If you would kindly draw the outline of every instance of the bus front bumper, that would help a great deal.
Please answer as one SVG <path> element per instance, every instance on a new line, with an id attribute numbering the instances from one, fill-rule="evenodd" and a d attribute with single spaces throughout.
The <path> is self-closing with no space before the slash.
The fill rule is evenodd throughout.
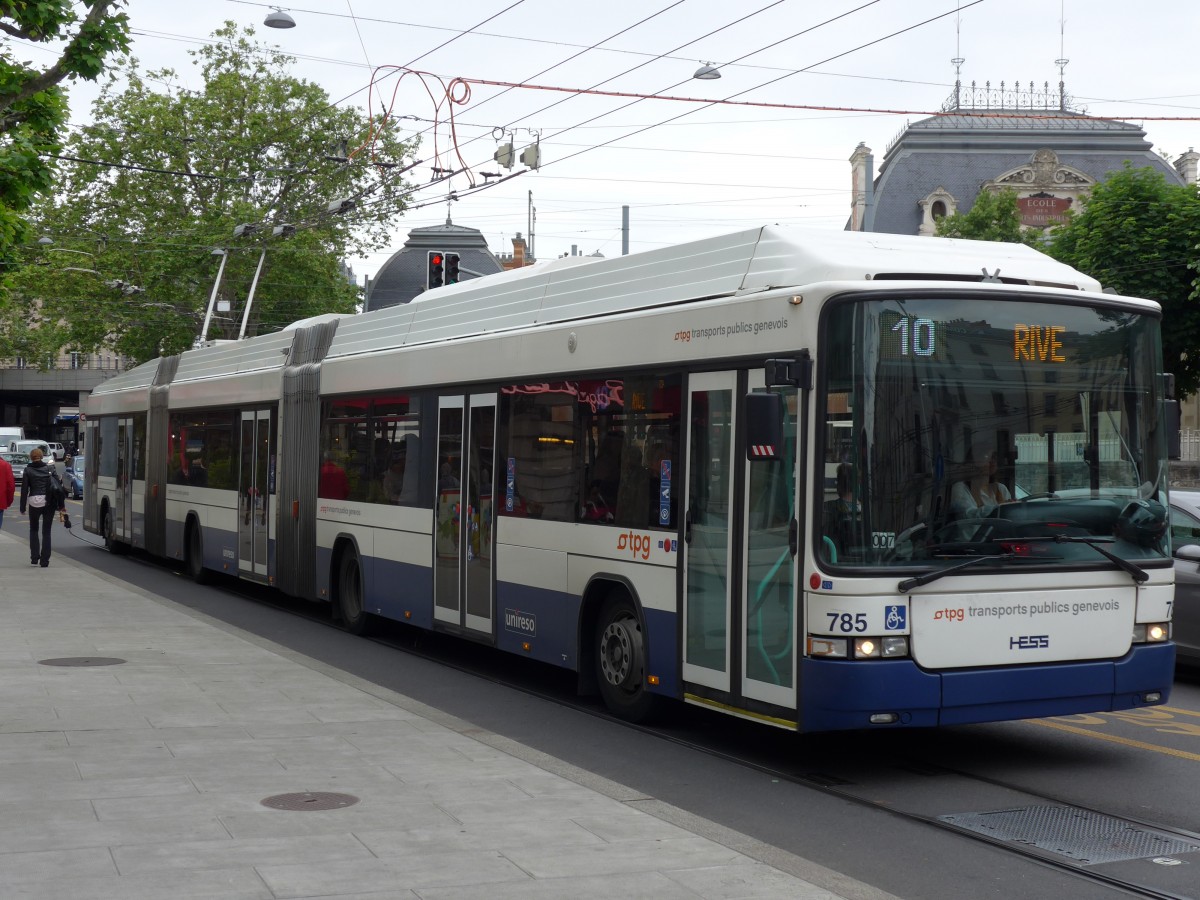
<path id="1" fill-rule="evenodd" d="M 939 672 L 922 669 L 913 660 L 801 660 L 801 731 L 809 732 L 884 727 L 927 727 L 1122 710 L 1167 702 L 1174 679 L 1175 647 L 1172 643 L 1138 645 L 1119 660 L 957 670 Z M 872 716 L 895 715 L 894 721 L 881 725 L 872 722 Z"/>

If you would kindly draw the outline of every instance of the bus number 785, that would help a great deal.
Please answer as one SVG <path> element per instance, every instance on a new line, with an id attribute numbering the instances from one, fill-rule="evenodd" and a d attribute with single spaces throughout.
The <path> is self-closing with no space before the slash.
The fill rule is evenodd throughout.
<path id="1" fill-rule="evenodd" d="M 845 633 L 854 632 L 863 632 L 867 630 L 867 617 L 865 613 L 847 613 L 830 612 L 826 613 L 830 620 L 829 626 L 831 631 L 840 631 Z"/>

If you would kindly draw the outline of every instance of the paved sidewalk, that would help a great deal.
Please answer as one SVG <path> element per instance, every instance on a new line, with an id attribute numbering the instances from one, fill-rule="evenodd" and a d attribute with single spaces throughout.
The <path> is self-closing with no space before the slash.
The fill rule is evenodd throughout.
<path id="1" fill-rule="evenodd" d="M 48 569 L 29 566 L 26 544 L 8 529 L 0 537 L 0 898 L 104 899 L 370 898 L 516 900 L 610 898 L 884 898 L 881 892 L 383 689 L 56 556 Z M 350 795 L 354 805 L 318 810 L 328 795 Z M 278 794 L 299 809 L 272 809 L 261 802 Z"/>

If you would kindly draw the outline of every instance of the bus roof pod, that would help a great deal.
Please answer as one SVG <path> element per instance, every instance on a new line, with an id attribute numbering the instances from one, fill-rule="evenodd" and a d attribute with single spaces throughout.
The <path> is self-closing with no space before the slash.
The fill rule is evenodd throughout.
<path id="1" fill-rule="evenodd" d="M 763 228 L 742 288 L 745 292 L 831 281 L 895 280 L 961 281 L 977 283 L 998 280 L 1004 282 L 1099 292 L 1100 282 L 1023 244 L 872 233 L 799 229 L 768 226 Z"/>
<path id="2" fill-rule="evenodd" d="M 891 279 L 982 282 L 987 274 L 1000 270 L 1000 280 L 1078 290 L 1099 290 L 1099 282 L 1024 245 L 897 235 L 815 230 L 771 225 L 609 259 L 588 258 L 587 264 L 564 265 L 558 260 L 464 282 L 421 294 L 415 302 L 343 320 L 330 351 L 330 357 L 602 316 L 610 314 L 789 287 L 799 289 L 818 282 Z"/>

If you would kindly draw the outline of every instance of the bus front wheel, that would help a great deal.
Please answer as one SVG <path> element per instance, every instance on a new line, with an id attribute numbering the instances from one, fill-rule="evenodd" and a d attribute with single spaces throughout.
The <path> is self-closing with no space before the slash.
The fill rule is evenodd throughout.
<path id="1" fill-rule="evenodd" d="M 628 721 L 640 722 L 652 717 L 658 699 L 645 688 L 645 642 L 640 620 L 632 600 L 622 592 L 608 597 L 603 603 L 597 625 L 596 669 L 599 688 L 605 704 L 615 715 Z"/>

